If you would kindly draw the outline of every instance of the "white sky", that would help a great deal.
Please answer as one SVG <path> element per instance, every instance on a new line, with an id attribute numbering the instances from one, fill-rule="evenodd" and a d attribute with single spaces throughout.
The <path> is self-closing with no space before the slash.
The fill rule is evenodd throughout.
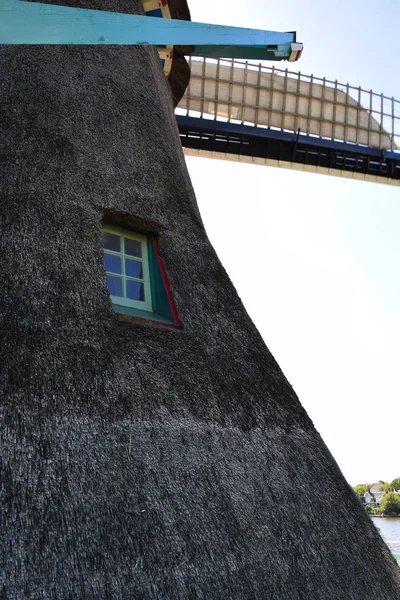
<path id="1" fill-rule="evenodd" d="M 400 188 L 321 175 L 199 158 L 187 158 L 188 165 L 204 222 L 211 240 L 255 324 L 299 396 L 301 401 L 351 484 L 392 479 L 400 475 L 400 386 L 399 382 L 400 346 Z M 261 0 L 189 0 L 192 20 L 281 31 L 296 31 L 306 50 L 298 63 L 273 63 L 279 68 L 299 69 L 305 74 L 334 79 L 400 99 L 398 52 L 400 17 L 400 0 L 338 0 L 329 3 L 318 0 L 288 0 L 272 3 Z"/>

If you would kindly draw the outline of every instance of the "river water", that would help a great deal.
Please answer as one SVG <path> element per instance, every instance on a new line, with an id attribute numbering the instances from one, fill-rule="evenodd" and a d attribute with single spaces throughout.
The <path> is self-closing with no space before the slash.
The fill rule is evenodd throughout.
<path id="1" fill-rule="evenodd" d="M 400 518 L 388 518 L 372 517 L 372 521 L 379 531 L 381 535 L 389 547 L 392 552 L 395 556 L 400 566 Z"/>

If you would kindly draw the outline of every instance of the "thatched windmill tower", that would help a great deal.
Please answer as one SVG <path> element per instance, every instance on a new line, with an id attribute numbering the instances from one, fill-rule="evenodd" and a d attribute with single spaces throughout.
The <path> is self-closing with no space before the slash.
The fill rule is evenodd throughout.
<path id="1" fill-rule="evenodd" d="M 208 240 L 199 215 L 180 146 L 170 92 L 153 47 L 31 47 L 1 47 L 1 239 L 2 257 L 1 314 L 1 599 L 120 600 L 154 599 L 400 600 L 399 572 L 281 371 L 255 329 Z M 139 0 L 71 1 L 72 5 L 134 13 L 143 10 Z M 189 18 L 184 2 L 170 0 L 170 8 Z M 177 64 L 177 80 L 186 77 Z"/>

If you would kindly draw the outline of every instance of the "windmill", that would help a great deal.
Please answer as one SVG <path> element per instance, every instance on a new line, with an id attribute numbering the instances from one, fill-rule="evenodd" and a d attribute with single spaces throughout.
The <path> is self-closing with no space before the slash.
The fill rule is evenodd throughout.
<path id="1" fill-rule="evenodd" d="M 147 44 L 107 45 L 106 31 L 100 44 L 45 43 L 13 44 L 4 35 L 15 22 L 12 2 L 1 12 L 2 132 L 1 194 L 2 294 L 1 304 L 2 436 L 2 594 L 4 598 L 258 598 L 398 600 L 399 588 L 396 566 L 248 316 L 208 240 L 201 221 L 182 154 L 169 91 L 154 49 Z M 32 3 L 22 34 L 48 18 L 67 13 L 59 6 L 45 7 Z M 146 42 L 185 44 L 194 38 L 145 38 Z M 126 12 L 141 13 L 140 1 L 120 4 Z M 171 1 L 168 8 L 186 10 L 185 4 Z M 332 516 L 331 498 L 342 497 Z M 81 36 L 79 21 L 69 33 Z M 298 43 L 282 37 L 282 45 Z M 114 9 L 111 0 L 101 7 Z"/>

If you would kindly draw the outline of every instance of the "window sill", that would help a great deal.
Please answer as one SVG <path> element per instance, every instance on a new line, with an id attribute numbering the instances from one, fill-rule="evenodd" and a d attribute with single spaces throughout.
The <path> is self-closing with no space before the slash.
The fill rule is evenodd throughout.
<path id="1" fill-rule="evenodd" d="M 116 314 L 120 317 L 126 319 L 132 319 L 139 320 L 143 322 L 155 325 L 164 326 L 176 329 L 182 329 L 182 326 L 168 319 L 157 313 L 153 312 L 136 309 L 132 307 L 128 307 L 117 305 L 113 303 L 113 309 Z"/>

